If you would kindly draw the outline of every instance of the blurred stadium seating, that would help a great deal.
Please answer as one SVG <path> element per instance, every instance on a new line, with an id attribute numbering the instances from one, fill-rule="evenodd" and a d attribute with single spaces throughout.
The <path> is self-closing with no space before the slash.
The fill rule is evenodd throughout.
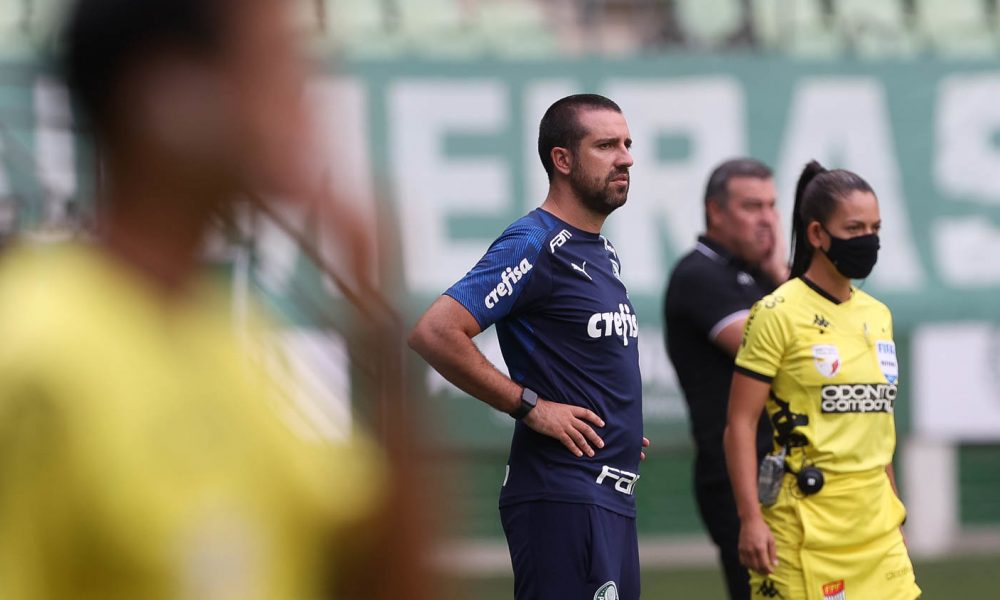
<path id="1" fill-rule="evenodd" d="M 299 0 L 312 5 L 322 37 L 334 37 L 347 56 L 396 56 L 409 53 L 471 57 L 484 55 L 534 57 L 691 51 L 699 52 L 738 49 L 764 53 L 780 53 L 803 58 L 861 58 L 908 57 L 931 54 L 989 59 L 995 55 L 999 33 L 996 0 L 715 0 L 377 0 Z M 341 30 L 329 24 L 343 22 Z"/>
<path id="2" fill-rule="evenodd" d="M 762 53 L 776 53 L 810 59 L 910 57 L 930 55 L 986 59 L 994 58 L 1000 46 L 1000 11 L 996 0 L 297 0 L 304 30 L 312 32 L 311 40 L 320 51 L 335 49 L 345 58 L 375 59 L 408 56 L 475 58 L 484 56 L 538 58 L 601 54 L 636 54 L 738 50 Z M 52 24 L 58 13 L 59 0 L 0 0 L 0 57 L 22 56 L 51 48 Z"/>

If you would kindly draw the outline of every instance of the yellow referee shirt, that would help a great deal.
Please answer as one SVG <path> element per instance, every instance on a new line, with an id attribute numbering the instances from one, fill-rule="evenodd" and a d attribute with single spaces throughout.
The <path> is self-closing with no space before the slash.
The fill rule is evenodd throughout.
<path id="1" fill-rule="evenodd" d="M 339 446 L 300 437 L 279 415 L 290 409 L 236 341 L 224 298 L 207 288 L 170 301 L 154 295 L 148 285 L 98 251 L 73 245 L 66 247 L 16 250 L 0 266 L 0 597 L 6 600 L 63 599 L 144 599 L 263 600 L 316 598 L 321 579 L 329 578 L 337 540 L 350 547 L 342 532 L 374 510 L 381 492 L 381 466 L 362 442 L 346 442 Z"/>
<path id="2" fill-rule="evenodd" d="M 883 468 L 891 462 L 895 444 L 894 408 L 899 372 L 892 332 L 891 314 L 886 306 L 856 287 L 847 301 L 839 302 L 804 279 L 796 278 L 781 286 L 754 306 L 747 320 L 741 347 L 736 358 L 737 369 L 745 374 L 771 383 L 771 394 L 766 408 L 775 430 L 776 448 L 787 443 L 792 447 L 789 463 L 797 469 L 806 461 L 830 473 L 848 473 Z"/>

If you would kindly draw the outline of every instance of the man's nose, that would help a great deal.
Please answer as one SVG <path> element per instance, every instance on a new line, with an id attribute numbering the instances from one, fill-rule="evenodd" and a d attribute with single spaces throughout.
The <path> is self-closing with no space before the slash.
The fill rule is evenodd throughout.
<path id="1" fill-rule="evenodd" d="M 631 153 L 629 149 L 623 148 L 619 155 L 617 160 L 615 164 L 619 167 L 625 167 L 627 168 L 633 166 L 634 160 Z"/>

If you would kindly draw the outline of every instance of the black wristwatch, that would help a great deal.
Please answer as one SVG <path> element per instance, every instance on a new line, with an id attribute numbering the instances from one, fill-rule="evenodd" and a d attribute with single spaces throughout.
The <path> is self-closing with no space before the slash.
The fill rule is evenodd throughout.
<path id="1" fill-rule="evenodd" d="M 538 394 L 532 390 L 524 386 L 520 398 L 520 406 L 510 415 L 516 420 L 522 420 L 531 410 L 535 408 L 538 398 Z"/>

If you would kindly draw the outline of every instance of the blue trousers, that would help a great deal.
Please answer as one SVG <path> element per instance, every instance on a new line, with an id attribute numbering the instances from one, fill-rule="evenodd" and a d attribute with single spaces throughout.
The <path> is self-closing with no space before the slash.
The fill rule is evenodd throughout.
<path id="1" fill-rule="evenodd" d="M 635 520 L 595 505 L 539 501 L 521 503 L 500 508 L 501 519 L 511 556 L 514 574 L 515 600 L 640 600 L 640 578 L 636 526 Z"/>

